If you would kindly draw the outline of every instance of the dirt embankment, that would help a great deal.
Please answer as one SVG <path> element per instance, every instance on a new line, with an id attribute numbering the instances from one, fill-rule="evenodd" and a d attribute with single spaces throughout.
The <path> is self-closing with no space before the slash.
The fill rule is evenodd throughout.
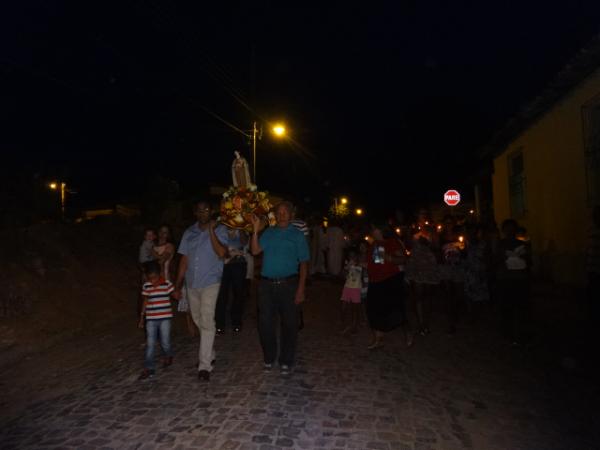
<path id="1" fill-rule="evenodd" d="M 96 221 L 78 224 L 43 224 L 21 229 L 1 232 L 0 251 L 0 281 L 3 287 L 0 296 L 0 368 L 26 355 L 41 351 L 75 336 L 101 332 L 110 324 L 123 320 L 123 327 L 135 324 L 135 304 L 140 282 L 140 277 L 136 264 L 141 232 L 131 226 L 119 222 Z"/>

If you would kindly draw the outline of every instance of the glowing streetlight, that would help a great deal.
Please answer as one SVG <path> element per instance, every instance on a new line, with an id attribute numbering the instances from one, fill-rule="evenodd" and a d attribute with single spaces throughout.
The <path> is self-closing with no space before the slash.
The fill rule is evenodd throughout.
<path id="1" fill-rule="evenodd" d="M 258 127 L 256 121 L 253 122 L 253 127 L 251 136 L 245 133 L 244 133 L 247 137 L 251 137 L 252 141 L 253 168 L 253 183 L 257 185 L 256 172 L 256 145 L 257 139 L 260 139 L 262 134 L 262 127 L 260 131 Z M 286 136 L 287 130 L 283 124 L 278 123 L 273 125 L 271 129 L 273 135 L 278 138 L 282 138 Z"/>
<path id="2" fill-rule="evenodd" d="M 66 191 L 66 183 L 62 182 L 59 183 L 55 182 L 50 182 L 49 185 L 50 189 L 54 190 L 58 190 L 60 186 L 60 194 L 61 214 L 63 219 L 64 219 L 65 213 Z"/>
<path id="3" fill-rule="evenodd" d="M 279 137 L 283 137 L 286 133 L 286 129 L 284 125 L 280 124 L 277 124 L 273 126 L 272 130 L 275 136 Z"/>
<path id="4" fill-rule="evenodd" d="M 361 208 L 357 208 L 355 211 L 355 213 L 357 216 L 361 216 L 363 214 L 363 210 Z"/>
<path id="5" fill-rule="evenodd" d="M 338 202 L 338 197 L 335 197 L 332 212 L 335 216 L 342 217 L 346 216 L 350 211 L 349 210 L 347 204 L 348 206 L 349 201 L 347 197 L 340 197 Z"/>

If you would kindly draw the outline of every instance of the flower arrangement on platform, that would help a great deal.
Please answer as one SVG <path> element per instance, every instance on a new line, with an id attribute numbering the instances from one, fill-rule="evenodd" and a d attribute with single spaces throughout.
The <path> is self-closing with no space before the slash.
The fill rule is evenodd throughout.
<path id="1" fill-rule="evenodd" d="M 222 196 L 219 221 L 230 228 L 245 230 L 251 233 L 252 229 L 251 218 L 252 214 L 270 222 L 273 220 L 272 213 L 270 213 L 272 206 L 267 191 L 258 191 L 256 185 L 251 184 L 247 186 L 231 186 Z"/>

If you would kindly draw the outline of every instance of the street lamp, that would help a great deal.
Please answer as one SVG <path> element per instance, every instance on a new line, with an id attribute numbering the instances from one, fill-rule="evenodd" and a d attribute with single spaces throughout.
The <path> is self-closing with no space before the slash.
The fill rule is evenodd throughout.
<path id="1" fill-rule="evenodd" d="M 256 171 L 256 145 L 257 139 L 260 139 L 262 132 L 257 128 L 257 123 L 255 120 L 253 123 L 252 136 L 251 134 L 252 143 L 253 165 L 253 180 L 254 184 L 257 184 Z M 283 138 L 287 133 L 286 127 L 280 123 L 275 123 L 271 128 L 273 135 L 279 138 Z"/>
<path id="2" fill-rule="evenodd" d="M 348 208 L 349 199 L 344 196 L 339 198 L 339 204 L 338 202 L 338 198 L 334 197 L 333 213 L 335 216 L 342 217 L 346 216 L 349 213 Z"/>
<path id="3" fill-rule="evenodd" d="M 283 137 L 285 135 L 286 131 L 285 126 L 281 124 L 276 124 L 272 129 L 274 134 L 279 137 Z"/>
<path id="4" fill-rule="evenodd" d="M 60 194 L 61 214 L 63 220 L 65 216 L 66 189 L 66 183 L 62 182 L 50 182 L 49 185 L 50 189 L 54 190 L 58 190 L 60 187 Z"/>
<path id="5" fill-rule="evenodd" d="M 361 208 L 357 208 L 355 211 L 355 213 L 357 216 L 361 216 L 363 214 L 363 210 Z"/>

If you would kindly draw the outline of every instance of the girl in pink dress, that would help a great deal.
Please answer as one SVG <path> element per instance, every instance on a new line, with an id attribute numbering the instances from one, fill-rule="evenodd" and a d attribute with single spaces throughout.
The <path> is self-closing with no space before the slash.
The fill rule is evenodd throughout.
<path id="1" fill-rule="evenodd" d="M 342 334 L 352 333 L 356 333 L 357 329 L 360 312 L 361 302 L 362 278 L 363 268 L 359 262 L 358 253 L 352 249 L 348 254 L 348 258 L 345 266 L 346 278 L 341 297 L 342 302 L 341 307 Z M 348 311 L 350 314 L 350 322 L 347 324 Z"/>

